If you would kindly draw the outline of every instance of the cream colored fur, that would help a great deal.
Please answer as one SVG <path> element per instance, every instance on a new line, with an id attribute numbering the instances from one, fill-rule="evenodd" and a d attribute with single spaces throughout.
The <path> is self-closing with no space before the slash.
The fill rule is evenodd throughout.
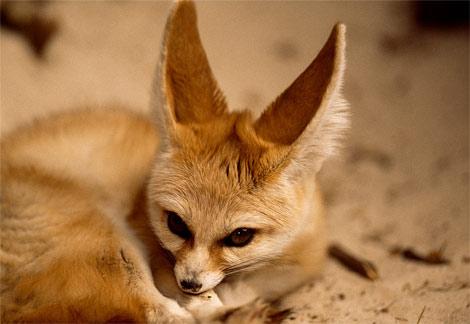
<path id="1" fill-rule="evenodd" d="M 152 105 L 153 121 L 122 109 L 86 109 L 41 120 L 19 129 L 2 139 L 1 152 L 1 313 L 3 321 L 90 321 L 129 320 L 161 323 L 213 319 L 226 311 L 248 304 L 256 299 L 271 301 L 312 279 L 320 271 L 325 255 L 326 239 L 322 198 L 315 177 L 325 159 L 335 152 L 338 142 L 348 124 L 347 106 L 340 93 L 345 64 L 345 27 L 337 24 L 317 58 L 271 106 L 254 122 L 249 112 L 230 113 L 211 71 L 197 29 L 195 8 L 193 2 L 183 1 L 175 4 L 167 23 L 155 83 L 155 95 Z M 222 240 L 237 228 L 256 228 L 253 240 L 244 247 L 225 247 Z M 191 239 L 184 240 L 170 231 L 167 223 L 168 211 L 177 213 L 192 232 Z M 195 279 L 203 285 L 197 295 L 183 294 L 180 282 L 186 279 Z M 232 323 L 243 314 L 267 314 L 261 303 L 257 311 L 242 311 L 232 317 Z"/>

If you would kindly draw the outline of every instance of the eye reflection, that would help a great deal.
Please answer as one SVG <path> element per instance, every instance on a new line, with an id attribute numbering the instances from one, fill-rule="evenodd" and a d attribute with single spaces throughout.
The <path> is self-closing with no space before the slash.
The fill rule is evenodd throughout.
<path id="1" fill-rule="evenodd" d="M 245 246 L 251 242 L 254 236 L 255 232 L 255 230 L 250 228 L 237 228 L 229 235 L 223 240 L 224 245 L 225 245 L 229 247 L 241 247 Z"/>

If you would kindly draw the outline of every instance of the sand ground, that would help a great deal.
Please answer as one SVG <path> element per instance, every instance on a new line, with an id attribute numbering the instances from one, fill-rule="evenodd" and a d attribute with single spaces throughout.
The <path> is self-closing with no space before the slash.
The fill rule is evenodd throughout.
<path id="1" fill-rule="evenodd" d="M 381 278 L 374 282 L 361 278 L 330 259 L 321 278 L 285 299 L 284 304 L 294 310 L 285 322 L 306 323 L 461 323 L 470 322 L 469 126 L 469 52 L 468 29 L 425 30 L 414 27 L 407 2 L 204 2 L 198 4 L 201 34 L 213 69 L 233 109 L 250 108 L 260 112 L 313 60 L 336 20 L 348 25 L 348 67 L 344 90 L 352 106 L 353 125 L 341 157 L 329 162 L 321 172 L 321 180 L 327 200 L 330 238 L 376 264 Z M 59 31 L 48 46 L 45 60 L 36 59 L 22 38 L 11 32 L 1 30 L 1 133 L 38 116 L 87 104 L 125 103 L 139 111 L 148 111 L 150 88 L 165 17 L 170 4 L 166 2 L 50 2 L 42 10 L 60 22 Z M 424 253 L 445 245 L 444 255 L 452 262 L 448 265 L 434 266 L 412 262 L 390 254 L 388 250 L 396 244 L 411 247 Z"/>

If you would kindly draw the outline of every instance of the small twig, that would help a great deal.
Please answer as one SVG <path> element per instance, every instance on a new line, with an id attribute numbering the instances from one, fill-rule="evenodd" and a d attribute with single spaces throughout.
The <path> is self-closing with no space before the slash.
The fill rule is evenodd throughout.
<path id="1" fill-rule="evenodd" d="M 437 250 L 433 250 L 426 254 L 427 255 L 422 255 L 418 253 L 412 248 L 405 248 L 398 246 L 393 247 L 389 252 L 393 255 L 399 255 L 408 260 L 434 265 L 449 264 L 450 262 L 449 260 L 444 258 L 443 255 L 445 245 L 443 245 Z"/>
<path id="2" fill-rule="evenodd" d="M 428 287 L 429 292 L 430 291 L 439 292 L 458 291 L 456 290 L 466 289 L 470 287 L 469 282 L 457 282 L 459 281 L 445 285 L 441 287 Z"/>
<path id="3" fill-rule="evenodd" d="M 390 310 L 388 309 L 398 300 L 393 300 L 393 301 L 389 303 L 389 304 L 378 309 L 378 312 L 381 313 L 386 313 Z"/>
<path id="4" fill-rule="evenodd" d="M 384 306 L 382 306 L 378 305 L 370 308 L 365 308 L 364 310 L 368 311 L 372 311 L 376 314 L 383 313 L 387 313 L 389 312 L 389 308 L 394 304 L 395 304 L 397 300 L 393 300 L 388 304 Z"/>
<path id="5" fill-rule="evenodd" d="M 366 260 L 358 258 L 352 255 L 337 244 L 333 244 L 328 248 L 329 255 L 338 261 L 350 270 L 357 273 L 362 276 L 366 278 L 371 280 L 375 280 L 379 278 L 378 272 L 375 266 L 370 262 Z"/>
<path id="6" fill-rule="evenodd" d="M 291 309 L 283 309 L 285 310 L 274 312 L 269 314 L 267 323 L 271 324 L 275 324 L 280 323 L 286 318 L 293 313 Z"/>
<path id="7" fill-rule="evenodd" d="M 427 306 L 424 306 L 420 314 L 416 324 L 419 324 L 425 311 L 426 307 Z"/>

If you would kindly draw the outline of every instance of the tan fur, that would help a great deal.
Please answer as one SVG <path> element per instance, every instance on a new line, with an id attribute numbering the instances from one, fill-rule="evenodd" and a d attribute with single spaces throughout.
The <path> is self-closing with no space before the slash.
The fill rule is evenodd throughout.
<path id="1" fill-rule="evenodd" d="M 103 110 L 91 109 L 54 116 L 19 129 L 1 141 L 1 171 L 2 181 L 1 204 L 1 278 L 2 318 L 6 321 L 113 321 L 125 320 L 163 322 L 190 320 L 188 313 L 173 301 L 177 301 L 199 319 L 207 319 L 260 298 L 267 301 L 275 299 L 314 277 L 321 268 L 324 259 L 326 240 L 323 204 L 315 176 L 326 158 L 332 154 L 347 123 L 347 107 L 339 95 L 344 66 L 345 26 L 337 25 L 317 58 L 273 104 L 255 121 L 248 112 L 229 112 L 222 94 L 213 76 L 197 30 L 195 7 L 192 2 L 181 1 L 174 6 L 167 23 L 154 87 L 155 91 L 152 106 L 154 125 L 144 117 L 119 109 Z M 244 247 L 225 247 L 222 240 L 236 228 L 254 228 L 256 232 L 253 241 Z M 176 212 L 189 227 L 192 237 L 186 241 L 171 232 L 167 224 L 167 211 Z M 201 294 L 194 296 L 183 293 L 179 286 L 180 280 L 193 279 L 202 283 Z"/>
<path id="2" fill-rule="evenodd" d="M 149 267 L 136 239 L 124 223 L 124 217 L 130 210 L 138 192 L 143 185 L 157 145 L 156 131 L 145 118 L 120 109 L 110 111 L 88 110 L 56 116 L 20 129 L 3 139 L 1 143 L 1 173 L 2 181 L 1 204 L 1 282 L 2 320 L 6 322 L 17 321 L 96 321 L 121 320 L 148 321 L 157 316 L 163 319 L 165 309 L 178 306 L 163 297 L 153 286 Z M 179 315 L 186 315 L 182 310 Z"/>

